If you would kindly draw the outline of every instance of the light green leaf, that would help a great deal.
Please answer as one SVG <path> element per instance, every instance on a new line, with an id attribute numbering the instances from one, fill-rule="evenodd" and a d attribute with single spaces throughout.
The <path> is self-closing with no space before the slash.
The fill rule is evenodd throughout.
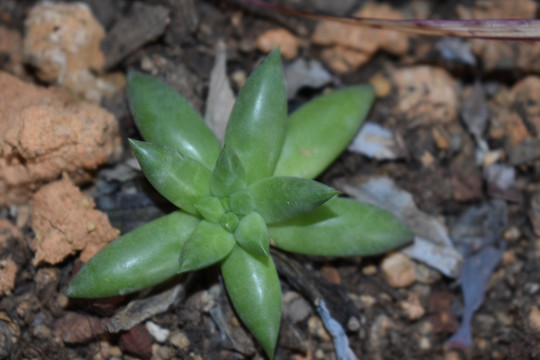
<path id="1" fill-rule="evenodd" d="M 257 212 L 252 212 L 241 219 L 239 224 L 234 234 L 234 237 L 243 248 L 256 255 L 263 256 L 269 256 L 269 237 L 267 227 L 262 217 Z"/>
<path id="2" fill-rule="evenodd" d="M 177 211 L 155 220 L 118 238 L 104 248 L 81 268 L 65 290 L 65 294 L 70 297 L 97 298 L 121 295 L 140 290 L 160 283 L 175 275 L 178 269 L 178 255 L 185 241 L 190 237 L 200 220 L 195 217 L 181 211 Z"/>
<path id="3" fill-rule="evenodd" d="M 255 180 L 272 175 L 281 151 L 286 129 L 287 111 L 287 105 L 283 73 L 279 50 L 275 50 L 263 61 L 249 77 L 240 92 L 231 113 L 225 136 L 225 144 L 232 147 L 240 159 L 246 172 L 248 184 Z"/>
<path id="4" fill-rule="evenodd" d="M 210 191 L 214 196 L 221 197 L 227 196 L 236 191 L 242 190 L 246 188 L 246 177 L 244 168 L 237 154 L 226 143 L 219 156 L 212 174 L 210 185 Z"/>
<path id="5" fill-rule="evenodd" d="M 210 170 L 198 162 L 188 157 L 182 155 L 175 150 L 151 143 L 133 140 L 129 140 L 141 167 L 147 178 L 156 189 L 161 194 L 175 205 L 192 214 L 198 214 L 195 205 L 201 198 L 208 195 L 208 190 L 211 174 Z"/>
<path id="6" fill-rule="evenodd" d="M 222 204 L 221 199 L 211 196 L 208 196 L 201 198 L 197 204 L 194 206 L 204 219 L 210 222 L 218 223 L 225 213 L 225 209 L 224 209 Z"/>
<path id="7" fill-rule="evenodd" d="M 413 235 L 403 223 L 391 214 L 374 206 L 343 198 L 334 198 L 312 211 L 269 227 L 271 240 L 275 246 L 284 250 L 310 255 L 329 256 L 365 256 L 381 254 L 407 244 L 413 239 Z"/>
<path id="8" fill-rule="evenodd" d="M 190 157 L 206 166 L 207 168 L 212 169 L 220 151 L 221 147 L 217 139 L 201 117 L 192 107 L 183 96 L 164 82 L 151 76 L 135 72 L 129 72 L 127 82 L 127 92 L 129 105 L 138 128 L 145 140 L 157 144 L 175 149 L 183 155 Z"/>
<path id="9" fill-rule="evenodd" d="M 263 179 L 257 181 L 252 184 L 248 188 L 255 205 L 255 210 L 263 217 L 267 224 L 275 223 L 314 209 L 339 193 L 338 191 L 313 180 L 296 177 L 275 176 Z"/>
<path id="10" fill-rule="evenodd" d="M 233 235 L 218 224 L 210 223 L 204 220 L 202 220 L 189 239 L 185 243 L 180 253 L 179 268 L 179 272 L 185 272 L 195 270 L 206 267 L 220 261 L 231 252 L 236 242 Z"/>
<path id="11" fill-rule="evenodd" d="M 309 102 L 290 115 L 285 139 L 281 154 L 273 175 L 296 176 L 310 178 L 314 178 L 324 171 L 343 151 L 352 140 L 363 122 L 374 100 L 374 93 L 371 86 L 354 86 L 324 95 Z"/>
<path id="12" fill-rule="evenodd" d="M 230 254 L 222 263 L 221 269 L 226 288 L 235 309 L 241 320 L 253 334 L 265 350 L 269 358 L 273 359 L 274 351 L 278 336 L 281 318 L 281 291 L 278 276 L 271 256 L 265 257 L 255 256 L 245 251 L 240 246 L 236 245 Z"/>

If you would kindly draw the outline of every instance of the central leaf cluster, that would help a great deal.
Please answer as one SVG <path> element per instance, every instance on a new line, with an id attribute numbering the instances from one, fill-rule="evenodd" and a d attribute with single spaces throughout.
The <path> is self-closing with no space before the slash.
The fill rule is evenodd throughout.
<path id="1" fill-rule="evenodd" d="M 337 191 L 313 180 L 288 176 L 268 176 L 248 183 L 247 174 L 240 158 L 231 147 L 225 145 L 219 154 L 212 172 L 204 165 L 189 157 L 181 155 L 178 151 L 164 146 L 146 142 L 131 140 L 133 148 L 143 170 L 152 184 L 174 204 L 188 212 L 202 219 L 182 248 L 179 261 L 179 272 L 191 271 L 208 266 L 225 258 L 237 244 L 252 255 L 269 257 L 269 234 L 267 225 L 274 224 L 314 209 L 336 195 Z M 158 170 L 165 166 L 170 170 L 165 173 Z M 192 177 L 181 176 L 189 171 Z M 159 164 L 154 160 L 160 158 Z"/>

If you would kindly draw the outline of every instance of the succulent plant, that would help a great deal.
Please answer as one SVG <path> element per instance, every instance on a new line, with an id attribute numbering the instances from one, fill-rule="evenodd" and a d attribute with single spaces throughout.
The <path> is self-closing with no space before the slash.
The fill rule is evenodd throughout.
<path id="1" fill-rule="evenodd" d="M 152 185 L 179 209 L 120 237 L 106 247 L 80 269 L 65 291 L 71 297 L 105 297 L 137 291 L 161 282 L 177 274 L 219 264 L 227 292 L 239 317 L 260 343 L 269 357 L 273 357 L 281 320 L 281 288 L 269 246 L 303 254 L 333 256 L 363 256 L 383 253 L 411 241 L 411 233 L 398 219 L 381 209 L 346 198 L 336 197 L 338 191 L 314 180 L 344 149 L 358 130 L 373 101 L 373 90 L 368 86 L 355 86 L 336 91 L 311 101 L 288 116 L 282 65 L 278 49 L 263 61 L 249 78 L 239 94 L 229 119 L 223 148 L 199 115 L 182 96 L 161 81 L 144 74 L 133 72 L 128 75 L 128 100 L 137 125 L 145 141 L 129 140 L 144 173 Z"/>

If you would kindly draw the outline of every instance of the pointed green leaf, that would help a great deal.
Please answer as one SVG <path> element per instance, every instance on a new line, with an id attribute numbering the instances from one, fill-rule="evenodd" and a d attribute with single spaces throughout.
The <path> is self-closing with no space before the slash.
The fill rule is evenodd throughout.
<path id="1" fill-rule="evenodd" d="M 245 169 L 248 183 L 271 175 L 274 171 L 275 166 L 280 155 L 285 134 L 287 115 L 287 104 L 283 74 L 279 50 L 274 50 L 256 69 L 250 76 L 240 92 L 232 110 L 225 135 L 225 142 L 235 150 Z"/>
<path id="2" fill-rule="evenodd" d="M 217 139 L 201 117 L 191 106 L 185 98 L 164 82 L 151 76 L 135 72 L 129 72 L 127 82 L 127 92 L 129 105 L 139 130 L 146 141 L 176 149 L 183 155 L 190 157 L 206 166 L 207 168 L 212 169 L 217 158 L 221 147 Z"/>
<path id="3" fill-rule="evenodd" d="M 296 177 L 276 176 L 258 180 L 249 186 L 249 192 L 254 202 L 256 211 L 263 217 L 267 224 L 279 222 L 297 215 L 314 209 L 339 193 L 338 191 L 313 180 Z"/>
<path id="4" fill-rule="evenodd" d="M 108 245 L 85 264 L 71 281 L 64 293 L 69 297 L 97 298 L 121 295 L 140 290 L 160 283 L 175 275 L 178 269 L 178 256 L 182 247 L 199 223 L 199 219 L 181 211 L 177 211 L 155 220 L 118 238 Z"/>
<path id="5" fill-rule="evenodd" d="M 225 213 L 225 210 L 220 199 L 212 196 L 207 196 L 200 199 L 198 203 L 194 204 L 197 210 L 205 220 L 210 221 L 208 222 L 218 223 Z"/>
<path id="6" fill-rule="evenodd" d="M 231 253 L 222 263 L 221 269 L 226 288 L 235 309 L 240 318 L 263 347 L 269 358 L 272 360 L 279 331 L 281 316 L 281 291 L 278 276 L 271 256 L 266 257 L 254 256 L 244 250 L 239 246 L 235 246 Z"/>
<path id="7" fill-rule="evenodd" d="M 234 232 L 236 229 L 239 223 L 239 221 L 238 217 L 235 213 L 231 212 L 227 212 L 220 220 L 220 223 L 223 228 L 230 232 Z"/>
<path id="8" fill-rule="evenodd" d="M 130 143 L 145 175 L 150 182 L 156 189 L 161 194 L 175 205 L 192 214 L 198 214 L 194 204 L 198 202 L 204 196 L 208 195 L 208 188 L 211 174 L 210 170 L 198 162 L 188 157 L 182 155 L 173 149 L 150 143 L 129 139 Z"/>
<path id="9" fill-rule="evenodd" d="M 234 234 L 234 237 L 243 248 L 256 255 L 263 256 L 269 256 L 269 237 L 267 227 L 262 217 L 257 212 L 252 212 L 241 219 L 239 224 Z"/>
<path id="10" fill-rule="evenodd" d="M 210 186 L 210 191 L 214 196 L 221 197 L 227 196 L 236 191 L 245 189 L 246 185 L 246 177 L 244 168 L 238 156 L 230 146 L 225 145 L 220 153 L 211 177 Z"/>
<path id="11" fill-rule="evenodd" d="M 314 178 L 321 173 L 333 162 L 352 140 L 363 122 L 374 100 L 374 93 L 371 86 L 355 86 L 324 95 L 309 102 L 291 114 L 288 120 L 287 131 L 280 158 L 273 175 L 296 176 L 310 178 Z"/>
<path id="12" fill-rule="evenodd" d="M 179 272 L 183 272 L 195 270 L 206 267 L 220 261 L 231 252 L 236 242 L 233 235 L 218 224 L 210 223 L 204 220 L 202 220 L 191 236 L 185 243 L 180 253 L 179 268 Z"/>
<path id="13" fill-rule="evenodd" d="M 255 206 L 250 194 L 248 191 L 239 191 L 232 194 L 229 198 L 229 202 L 231 211 L 238 215 L 246 215 L 252 212 Z"/>
<path id="14" fill-rule="evenodd" d="M 272 244 L 284 250 L 305 254 L 324 256 L 365 256 L 381 254 L 406 244 L 412 240 L 413 236 L 409 229 L 399 220 L 391 214 L 381 209 L 371 205 L 344 198 L 334 198 L 313 211 L 269 227 Z"/>

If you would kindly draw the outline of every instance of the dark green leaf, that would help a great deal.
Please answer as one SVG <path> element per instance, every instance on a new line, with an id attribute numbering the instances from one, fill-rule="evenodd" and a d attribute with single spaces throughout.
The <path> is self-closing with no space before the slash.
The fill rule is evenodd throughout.
<path id="1" fill-rule="evenodd" d="M 374 206 L 343 198 L 333 198 L 315 210 L 269 227 L 269 232 L 274 245 L 284 250 L 305 254 L 324 256 L 365 256 L 381 254 L 404 245 L 413 239 L 413 235 L 405 225 L 391 214 Z"/>
<path id="2" fill-rule="evenodd" d="M 281 291 L 278 276 L 272 258 L 252 255 L 236 245 L 230 254 L 222 263 L 221 269 L 226 288 L 235 309 L 240 318 L 261 344 L 265 350 L 269 358 L 273 358 L 276 343 L 279 331 L 281 316 Z"/>
<path id="3" fill-rule="evenodd" d="M 94 298 L 107 297 L 125 294 L 143 289 L 157 284 L 175 275 L 178 270 L 178 258 L 181 248 L 197 226 L 200 220 L 179 210 L 168 215 L 155 220 L 118 238 L 104 248 L 80 269 L 69 285 L 65 292 L 67 296 L 73 297 Z"/>
<path id="4" fill-rule="evenodd" d="M 263 217 L 267 224 L 275 223 L 314 209 L 339 193 L 338 191 L 313 180 L 296 177 L 276 176 L 258 180 L 249 186 L 249 192 L 255 204 L 255 210 Z"/>
<path id="5" fill-rule="evenodd" d="M 135 72 L 129 72 L 127 82 L 127 92 L 129 105 L 139 130 L 146 141 L 176 149 L 183 155 L 193 158 L 210 169 L 213 168 L 221 148 L 219 142 L 200 116 L 178 92 L 165 83 L 151 76 Z"/>
<path id="6" fill-rule="evenodd" d="M 195 205 L 200 199 L 208 194 L 208 190 L 211 174 L 210 170 L 198 162 L 186 156 L 183 156 L 175 150 L 151 143 L 133 140 L 129 140 L 132 146 L 143 171 L 150 182 L 161 194 L 175 205 L 192 214 L 198 214 Z"/>
<path id="7" fill-rule="evenodd" d="M 280 158 L 274 172 L 275 175 L 294 176 L 309 178 L 314 178 L 330 165 L 347 146 L 354 137 L 365 118 L 374 100 L 374 92 L 370 86 L 355 86 L 324 95 L 309 102 L 297 110 L 289 117 L 287 131 Z"/>
<path id="8" fill-rule="evenodd" d="M 246 172 L 248 184 L 258 179 L 270 176 L 273 172 L 281 151 L 286 129 L 287 111 L 287 105 L 283 73 L 279 50 L 275 50 L 264 60 L 250 76 L 241 90 L 231 113 L 225 136 L 225 143 L 233 148 L 240 159 Z"/>

